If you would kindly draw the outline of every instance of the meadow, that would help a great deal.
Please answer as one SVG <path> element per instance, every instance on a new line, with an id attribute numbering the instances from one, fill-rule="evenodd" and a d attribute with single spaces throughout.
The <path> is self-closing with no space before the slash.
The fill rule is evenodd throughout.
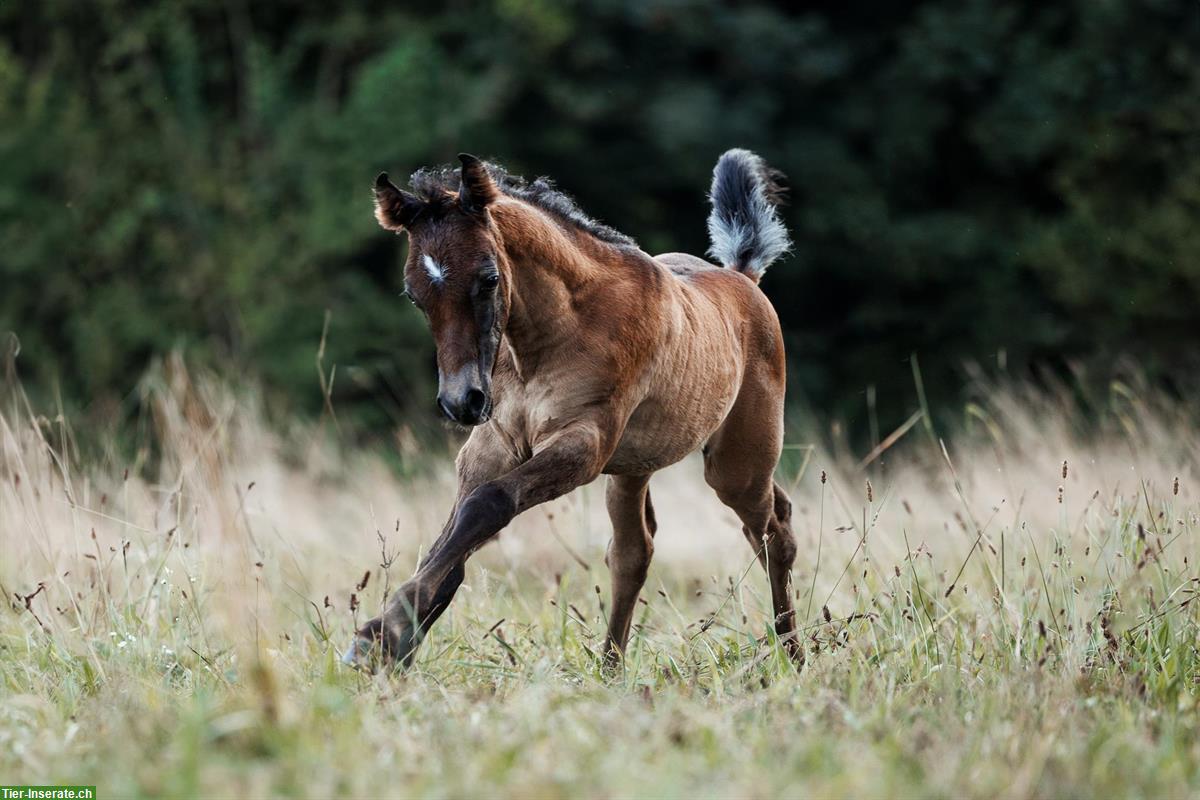
<path id="1" fill-rule="evenodd" d="M 777 478 L 790 489 L 801 553 L 793 577 L 808 660 L 798 669 L 771 638 L 766 581 L 733 520 L 704 484 L 698 460 L 688 459 L 651 482 L 661 528 L 624 672 L 606 675 L 598 662 L 608 591 L 603 481 L 525 515 L 469 563 L 466 585 L 405 675 L 368 675 L 342 668 L 337 653 L 407 575 L 440 528 L 454 492 L 450 455 L 400 432 L 384 454 L 338 444 L 332 417 L 311 426 L 270 421 L 253 395 L 174 364 L 143 382 L 142 449 L 86 446 L 63 413 L 29 404 L 10 369 L 0 407 L 0 783 L 96 784 L 101 797 L 810 797 L 872 796 L 987 797 L 1195 796 L 1200 789 L 1198 616 L 1200 431 L 1190 410 L 1136 383 L 1114 383 L 1100 400 L 1084 406 L 1067 391 L 983 383 L 953 430 L 937 430 L 919 410 L 899 436 L 856 454 L 829 433 L 792 440 Z"/>

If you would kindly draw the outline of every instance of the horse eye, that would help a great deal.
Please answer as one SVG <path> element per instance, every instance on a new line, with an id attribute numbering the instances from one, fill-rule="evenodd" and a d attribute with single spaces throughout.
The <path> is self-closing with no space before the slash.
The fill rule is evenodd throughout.
<path id="1" fill-rule="evenodd" d="M 501 278 L 498 273 L 490 273 L 483 275 L 480 279 L 480 285 L 486 289 L 493 289 L 497 287 Z"/>

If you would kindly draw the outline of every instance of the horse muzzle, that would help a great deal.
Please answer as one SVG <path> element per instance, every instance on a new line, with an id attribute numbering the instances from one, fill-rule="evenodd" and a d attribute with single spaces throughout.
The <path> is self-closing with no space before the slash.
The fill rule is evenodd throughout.
<path id="1" fill-rule="evenodd" d="M 437 398 L 439 408 L 447 418 L 459 424 L 473 426 L 486 422 L 490 415 L 491 407 L 491 400 L 489 391 L 484 386 L 469 384 L 450 389 L 443 387 Z"/>

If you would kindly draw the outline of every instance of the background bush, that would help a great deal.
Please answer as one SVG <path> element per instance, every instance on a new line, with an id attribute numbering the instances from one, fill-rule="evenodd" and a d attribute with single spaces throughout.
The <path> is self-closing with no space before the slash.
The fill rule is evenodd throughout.
<path id="1" fill-rule="evenodd" d="M 914 402 L 908 354 L 918 352 L 933 401 L 947 405 L 959 395 L 961 364 L 972 360 L 1017 372 L 1133 358 L 1167 384 L 1198 362 L 1195 322 L 1200 283 L 1200 10 L 1187 0 L 1078 0 L 1057 3 L 942 0 L 880 5 L 814 3 L 797 15 L 786 3 L 729 5 L 715 0 L 497 0 L 491 3 L 48 1 L 0 4 L 0 327 L 21 337 L 24 378 L 38 392 L 60 387 L 68 403 L 117 412 L 149 362 L 170 348 L 263 382 L 273 409 L 317 411 L 322 403 L 313 364 L 327 309 L 331 312 L 326 364 L 338 364 L 334 405 L 360 431 L 433 416 L 431 343 L 417 315 L 397 298 L 402 250 L 370 217 L 370 181 L 381 168 L 401 174 L 464 150 L 498 158 L 518 173 L 551 175 L 592 213 L 632 235 L 649 251 L 704 251 L 705 189 L 714 158 L 729 146 L 753 147 L 790 175 L 795 257 L 771 270 L 763 284 L 780 312 L 789 339 L 794 396 L 861 428 L 864 388 L 875 384 L 884 425 L 905 417 Z"/>

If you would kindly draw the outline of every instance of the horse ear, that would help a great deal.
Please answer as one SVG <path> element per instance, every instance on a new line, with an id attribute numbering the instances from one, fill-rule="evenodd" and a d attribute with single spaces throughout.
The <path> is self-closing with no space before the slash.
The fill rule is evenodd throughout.
<path id="1" fill-rule="evenodd" d="M 375 202 L 375 216 L 381 226 L 385 229 L 398 232 L 411 224 L 424 204 L 415 196 L 396 187 L 390 180 L 387 173 L 380 173 L 376 179 L 374 188 Z"/>
<path id="2" fill-rule="evenodd" d="M 483 162 L 472 154 L 460 153 L 459 158 L 462 164 L 459 201 L 464 210 L 472 212 L 480 212 L 500 196 L 500 192 Z"/>

